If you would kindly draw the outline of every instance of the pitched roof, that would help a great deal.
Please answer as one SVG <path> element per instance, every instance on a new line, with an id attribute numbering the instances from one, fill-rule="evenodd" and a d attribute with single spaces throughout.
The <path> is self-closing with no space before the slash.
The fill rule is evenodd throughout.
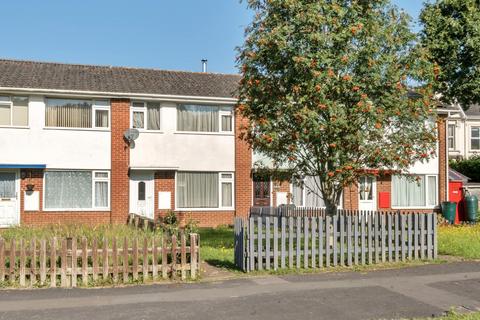
<path id="1" fill-rule="evenodd" d="M 57 63 L 11 60 L 0 59 L 0 87 L 17 88 L 63 90 L 117 93 L 148 94 L 234 98 L 240 77 L 239 75 L 229 74 L 204 73 L 121 67 L 101 66 Z"/>
<path id="2" fill-rule="evenodd" d="M 480 117 L 480 105 L 478 104 L 473 104 L 469 106 L 469 107 L 465 112 L 465 113 L 469 119 L 470 118 Z"/>

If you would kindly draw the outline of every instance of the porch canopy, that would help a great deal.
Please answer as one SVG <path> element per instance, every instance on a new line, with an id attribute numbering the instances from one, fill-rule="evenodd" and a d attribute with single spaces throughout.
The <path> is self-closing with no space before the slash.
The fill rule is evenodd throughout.
<path id="1" fill-rule="evenodd" d="M 0 169 L 44 169 L 46 168 L 46 164 L 0 164 Z"/>

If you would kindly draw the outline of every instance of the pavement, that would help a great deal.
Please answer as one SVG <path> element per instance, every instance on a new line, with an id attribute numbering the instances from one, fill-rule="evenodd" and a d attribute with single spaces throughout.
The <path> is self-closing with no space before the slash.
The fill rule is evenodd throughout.
<path id="1" fill-rule="evenodd" d="M 458 262 L 445 264 L 427 265 L 391 270 L 372 271 L 364 273 L 354 272 L 326 273 L 299 275 L 253 277 L 215 282 L 182 284 L 171 284 L 94 289 L 62 289 L 0 290 L 0 319 L 69 319 L 208 319 L 341 319 L 393 319 L 438 316 L 454 308 L 459 312 L 480 311 L 480 262 Z"/>

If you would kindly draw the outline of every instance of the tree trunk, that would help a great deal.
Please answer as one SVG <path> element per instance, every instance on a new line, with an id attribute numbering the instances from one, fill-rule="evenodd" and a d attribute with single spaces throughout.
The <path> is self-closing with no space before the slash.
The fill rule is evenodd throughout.
<path id="1" fill-rule="evenodd" d="M 328 199 L 326 199 L 324 200 L 326 208 L 326 213 L 331 216 L 335 215 L 337 211 L 337 207 L 338 207 L 335 201 L 332 201 Z"/>

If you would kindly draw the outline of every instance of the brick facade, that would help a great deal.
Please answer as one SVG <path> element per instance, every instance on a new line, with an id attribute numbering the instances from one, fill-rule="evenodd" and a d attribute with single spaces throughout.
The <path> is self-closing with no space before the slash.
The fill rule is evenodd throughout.
<path id="1" fill-rule="evenodd" d="M 124 138 L 124 133 L 130 126 L 130 99 L 112 99 L 111 102 L 111 186 L 111 223 L 126 223 L 128 218 L 129 208 L 129 147 Z"/>
<path id="2" fill-rule="evenodd" d="M 244 127 L 248 124 L 248 120 L 242 117 L 237 113 L 235 117 L 235 196 L 235 206 L 236 210 L 235 215 L 244 217 L 248 215 L 252 203 L 253 193 L 253 185 L 251 173 L 252 165 L 252 151 L 247 143 L 239 137 Z"/>

